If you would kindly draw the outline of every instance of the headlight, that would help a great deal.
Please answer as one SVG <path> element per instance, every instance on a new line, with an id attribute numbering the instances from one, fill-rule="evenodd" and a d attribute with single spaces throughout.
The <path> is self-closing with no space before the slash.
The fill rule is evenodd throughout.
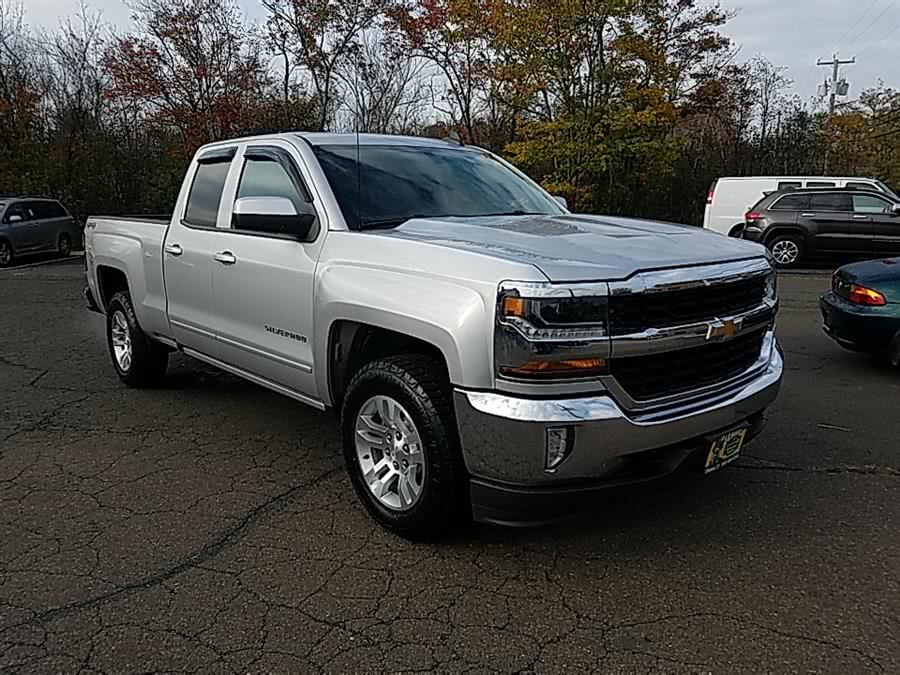
<path id="1" fill-rule="evenodd" d="M 547 284 L 525 283 L 506 283 L 501 286 L 497 306 L 497 325 L 495 333 L 495 361 L 498 373 L 504 377 L 527 379 L 561 379 L 593 377 L 607 372 L 609 351 L 606 284 L 576 289 Z"/>
<path id="2" fill-rule="evenodd" d="M 774 269 L 766 276 L 765 295 L 765 299 L 773 301 L 777 300 L 777 274 Z"/>

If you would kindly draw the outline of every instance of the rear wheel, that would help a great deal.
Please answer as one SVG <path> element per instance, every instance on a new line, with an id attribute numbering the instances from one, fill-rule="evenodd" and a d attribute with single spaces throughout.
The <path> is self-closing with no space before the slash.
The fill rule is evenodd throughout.
<path id="1" fill-rule="evenodd" d="M 767 245 L 777 265 L 781 267 L 795 267 L 802 260 L 804 251 L 802 240 L 795 235 L 776 235 L 769 241 Z"/>
<path id="2" fill-rule="evenodd" d="M 60 256 L 67 257 L 71 253 L 72 247 L 71 237 L 67 234 L 61 234 L 58 239 L 58 252 Z"/>
<path id="3" fill-rule="evenodd" d="M 149 338 L 143 331 L 138 323 L 128 292 L 121 292 L 114 295 L 109 304 L 107 311 L 107 333 L 109 353 L 118 376 L 128 386 L 139 388 L 148 387 L 155 384 L 164 376 L 167 364 L 168 354 L 167 348 Z"/>
<path id="4" fill-rule="evenodd" d="M 353 378 L 347 389 L 341 416 L 345 460 L 349 476 L 357 495 L 371 515 L 384 527 L 402 536 L 413 539 L 434 538 L 448 534 L 468 518 L 466 495 L 466 479 L 450 397 L 450 385 L 443 366 L 428 356 L 409 355 L 381 359 L 364 366 Z"/>

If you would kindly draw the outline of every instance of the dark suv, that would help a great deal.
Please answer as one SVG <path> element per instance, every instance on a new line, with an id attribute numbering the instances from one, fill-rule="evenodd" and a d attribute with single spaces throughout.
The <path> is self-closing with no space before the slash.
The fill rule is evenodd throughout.
<path id="1" fill-rule="evenodd" d="M 71 250 L 82 247 L 83 233 L 77 222 L 62 205 L 58 200 L 44 198 L 14 195 L 0 195 L 0 267 L 8 266 L 14 258 L 38 253 L 57 252 L 61 255 L 68 256 Z"/>
<path id="2" fill-rule="evenodd" d="M 900 202 L 893 201 L 882 193 L 871 190 L 840 188 L 824 189 L 798 189 L 773 192 L 755 204 L 745 215 L 744 238 L 764 244 L 772 253 L 777 263 L 784 267 L 794 266 L 807 257 L 839 255 L 864 258 L 896 256 L 900 255 Z"/>

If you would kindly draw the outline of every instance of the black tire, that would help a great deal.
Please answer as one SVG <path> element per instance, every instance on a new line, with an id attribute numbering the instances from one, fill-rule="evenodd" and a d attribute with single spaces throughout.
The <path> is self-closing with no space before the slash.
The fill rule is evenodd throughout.
<path id="1" fill-rule="evenodd" d="M 889 344 L 886 352 L 886 356 L 889 364 L 895 368 L 900 368 L 900 331 L 899 329 Z"/>
<path id="2" fill-rule="evenodd" d="M 69 235 L 64 233 L 59 236 L 58 241 L 58 254 L 62 257 L 67 257 L 70 255 L 72 248 L 72 241 Z"/>
<path id="3" fill-rule="evenodd" d="M 130 299 L 128 292 L 118 292 L 111 298 L 107 310 L 107 343 L 113 365 L 120 380 L 130 387 L 143 388 L 157 384 L 165 374 L 169 350 L 164 346 L 152 340 L 144 333 L 139 324 Z M 130 339 L 131 355 L 130 362 L 126 368 L 118 362 L 113 345 L 113 326 L 117 315 L 123 315 Z"/>
<path id="4" fill-rule="evenodd" d="M 783 268 L 796 268 L 804 258 L 805 254 L 805 243 L 801 237 L 795 234 L 776 234 L 767 242 L 766 246 L 775 258 L 777 266 Z M 779 243 L 786 244 L 791 244 L 795 247 L 796 253 L 795 257 L 791 260 L 779 261 L 779 256 L 776 252 Z"/>
<path id="5" fill-rule="evenodd" d="M 5 239 L 0 238 L 0 268 L 7 267 L 12 264 L 14 257 L 14 252 L 10 243 Z"/>
<path id="6" fill-rule="evenodd" d="M 345 460 L 349 477 L 357 495 L 373 518 L 387 529 L 403 537 L 415 540 L 444 538 L 472 518 L 467 498 L 467 476 L 462 458 L 451 398 L 451 387 L 444 365 L 425 355 L 403 355 L 376 360 L 361 368 L 351 380 L 343 402 L 341 420 Z M 356 418 L 364 403 L 374 396 L 392 397 L 408 412 L 420 436 L 425 457 L 425 475 L 420 496 L 413 506 L 404 511 L 392 509 L 379 502 L 366 483 L 356 449 Z"/>

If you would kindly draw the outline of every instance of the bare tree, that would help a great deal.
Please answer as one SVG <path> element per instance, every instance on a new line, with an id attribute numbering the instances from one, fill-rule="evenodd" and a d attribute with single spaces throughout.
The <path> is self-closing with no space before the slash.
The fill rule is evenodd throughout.
<path id="1" fill-rule="evenodd" d="M 394 133 L 410 131 L 419 118 L 426 104 L 427 93 L 423 76 L 424 62 L 403 51 L 390 48 L 381 31 L 366 31 L 355 46 L 338 65 L 336 74 L 342 84 L 344 104 L 348 110 L 355 130 L 374 133 Z"/>
<path id="2" fill-rule="evenodd" d="M 319 103 L 318 128 L 325 129 L 335 108 L 335 87 L 339 65 L 354 49 L 359 37 L 384 11 L 391 0 L 261 0 L 269 14 L 268 23 L 270 36 L 276 36 L 276 48 L 285 60 L 285 90 L 289 85 L 291 68 L 288 64 L 289 47 L 293 52 L 297 66 L 302 67 L 311 82 L 312 92 Z"/>

